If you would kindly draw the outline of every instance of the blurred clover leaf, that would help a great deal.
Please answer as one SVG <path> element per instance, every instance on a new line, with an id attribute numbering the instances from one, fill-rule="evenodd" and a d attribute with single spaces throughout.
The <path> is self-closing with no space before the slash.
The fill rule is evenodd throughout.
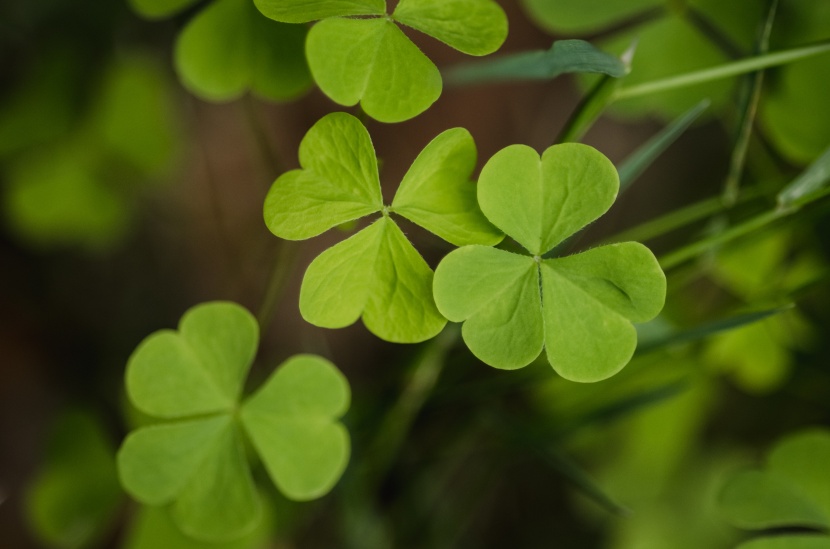
<path id="1" fill-rule="evenodd" d="M 441 95 L 442 81 L 438 69 L 402 31 L 398 24 L 416 29 L 466 54 L 480 56 L 492 53 L 500 47 L 507 35 L 507 17 L 494 0 L 400 0 L 391 15 L 386 15 L 386 0 L 254 0 L 261 12 L 271 19 L 289 23 L 299 23 L 322 20 L 310 30 L 306 46 L 306 53 L 312 75 L 322 91 L 338 104 L 352 106 L 359 102 L 368 115 L 382 122 L 397 122 L 413 118 L 427 109 Z"/>
<path id="2" fill-rule="evenodd" d="M 252 315 L 235 303 L 215 302 L 196 306 L 184 314 L 177 331 L 161 330 L 145 339 L 129 359 L 126 376 L 128 397 L 140 411 L 167 421 L 136 430 L 126 438 L 118 454 L 118 470 L 123 487 L 137 500 L 151 506 L 170 505 L 173 521 L 188 537 L 217 542 L 239 538 L 255 528 L 261 517 L 261 503 L 249 470 L 243 438 L 248 438 L 276 486 L 291 500 L 309 500 L 322 496 L 332 488 L 344 470 L 349 456 L 349 436 L 338 420 L 348 408 L 350 395 L 347 379 L 329 362 L 313 355 L 298 355 L 284 362 L 254 395 L 240 402 L 240 394 L 258 345 L 258 326 Z"/>
<path id="3" fill-rule="evenodd" d="M 324 252 L 311 263 L 304 277 L 300 294 L 300 311 L 308 322 L 325 328 L 342 328 L 361 318 L 368 329 L 380 338 L 393 342 L 412 343 L 426 340 L 440 332 L 447 322 L 435 307 L 432 295 L 433 272 L 389 214 L 399 214 L 453 244 L 497 244 L 503 237 L 484 217 L 478 208 L 471 176 L 476 164 L 477 152 L 472 136 L 465 129 L 457 128 L 443 132 L 425 147 L 404 177 L 391 205 L 384 206 L 375 152 L 368 130 L 354 117 L 344 113 L 332 113 L 319 121 L 308 131 L 300 146 L 299 157 L 302 168 L 285 173 L 275 181 L 265 200 L 264 216 L 267 227 L 277 236 L 291 240 L 302 240 L 318 235 L 334 227 L 379 211 L 383 216 L 368 227 Z"/>
<path id="4" fill-rule="evenodd" d="M 116 473 L 114 448 L 98 419 L 88 412 L 76 410 L 64 414 L 58 419 L 48 442 L 43 466 L 28 489 L 26 511 L 27 517 L 37 538 L 47 546 L 65 549 L 72 549 L 98 546 L 114 524 L 123 496 Z"/>
<path id="5" fill-rule="evenodd" d="M 34 143 L 13 155 L 8 164 L 3 200 L 7 222 L 19 236 L 35 246 L 43 247 L 76 245 L 95 250 L 111 247 L 125 235 L 133 217 L 130 203 L 140 187 L 171 172 L 177 153 L 178 131 L 169 85 L 164 73 L 154 60 L 140 53 L 132 52 L 115 58 L 104 74 L 100 88 L 94 95 L 93 108 L 56 140 Z M 16 120 L 0 118 L 0 136 L 16 127 Z"/>
<path id="6" fill-rule="evenodd" d="M 190 20 L 178 37 L 175 52 L 175 65 L 181 81 L 186 88 L 202 99 L 220 102 L 238 98 L 249 90 L 266 99 L 281 101 L 293 99 L 307 91 L 312 84 L 304 54 L 306 30 L 303 26 L 277 23 L 262 16 L 256 9 L 251 0 L 214 0 Z M 196 0 L 130 0 L 134 10 L 147 18 L 161 18 L 170 16 L 196 3 Z"/>
<path id="7" fill-rule="evenodd" d="M 435 270 L 434 295 L 438 310 L 451 321 L 464 323 L 461 334 L 471 351 L 486 364 L 506 370 L 527 366 L 545 347 L 550 364 L 565 379 L 584 382 L 600 381 L 616 373 L 630 360 L 638 340 L 632 322 L 644 322 L 656 316 L 663 307 L 666 287 L 665 277 L 653 254 L 643 245 L 631 242 L 607 245 L 566 257 L 545 260 L 542 256 L 607 211 L 616 198 L 620 182 L 615 168 L 605 156 L 587 145 L 565 143 L 548 148 L 541 157 L 528 146 L 514 145 L 497 152 L 483 168 L 478 185 L 478 202 L 486 218 L 525 248 L 531 255 L 522 255 L 484 246 L 465 246 L 448 254 Z"/>
<path id="8" fill-rule="evenodd" d="M 741 545 L 741 549 L 763 549 L 786 548 L 825 549 L 830 547 L 830 536 L 826 534 L 830 528 L 830 476 L 827 469 L 830 458 L 830 432 L 824 429 L 811 429 L 788 436 L 778 443 L 767 456 L 766 465 L 763 469 L 752 469 L 738 472 L 727 481 L 719 496 L 719 505 L 723 515 L 734 525 L 742 529 L 761 530 L 773 528 L 797 528 L 817 531 L 813 534 L 803 533 L 760 538 Z"/>

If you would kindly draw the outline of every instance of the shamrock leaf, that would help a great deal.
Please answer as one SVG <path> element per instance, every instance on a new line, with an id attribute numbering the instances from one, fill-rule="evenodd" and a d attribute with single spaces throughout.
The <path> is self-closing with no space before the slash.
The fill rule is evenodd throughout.
<path id="1" fill-rule="evenodd" d="M 264 98 L 279 101 L 293 99 L 308 90 L 312 81 L 303 54 L 306 29 L 302 26 L 277 23 L 262 16 L 255 8 L 250 0 L 215 0 L 190 20 L 178 37 L 175 52 L 175 65 L 182 84 L 197 96 L 210 101 L 225 101 L 237 98 L 249 90 Z M 132 0 L 133 7 L 138 13 L 150 18 L 167 17 L 194 3 L 193 0 Z"/>
<path id="2" fill-rule="evenodd" d="M 476 160 L 475 144 L 469 132 L 459 127 L 442 133 L 426 146 L 405 175 L 391 206 L 383 205 L 375 152 L 368 131 L 355 117 L 344 113 L 333 113 L 318 121 L 304 137 L 298 153 L 302 169 L 286 172 L 276 180 L 266 198 L 264 206 L 265 222 L 271 232 L 282 238 L 297 240 L 313 237 L 337 225 L 379 212 L 383 215 L 368 227 L 324 252 L 311 263 L 304 277 L 300 295 L 300 311 L 305 319 L 315 325 L 330 328 L 346 327 L 362 317 L 364 324 L 377 336 L 392 342 L 419 342 L 435 336 L 447 322 L 435 307 L 432 296 L 432 271 L 391 217 L 390 212 L 405 217 L 453 244 L 496 244 L 503 237 L 484 217 L 476 205 L 475 188 L 470 179 Z"/>
<path id="3" fill-rule="evenodd" d="M 118 468 L 122 484 L 129 493 L 146 505 L 171 505 L 172 518 L 186 535 L 209 541 L 225 541 L 242 536 L 257 525 L 262 509 L 246 459 L 244 437 L 248 436 L 274 482 L 288 498 L 303 500 L 319 497 L 330 490 L 345 468 L 349 451 L 348 433 L 336 420 L 346 412 L 349 400 L 348 383 L 332 364 L 319 357 L 301 354 L 286 361 L 253 396 L 240 404 L 242 386 L 256 352 L 258 337 L 257 322 L 246 310 L 232 303 L 216 302 L 194 307 L 183 316 L 177 332 L 164 330 L 147 337 L 130 357 L 126 377 L 128 396 L 141 412 L 170 421 L 141 428 L 128 435 L 118 454 Z"/>
<path id="4" fill-rule="evenodd" d="M 543 259 L 544 254 L 605 212 L 613 202 L 620 186 L 616 170 L 608 159 L 591 147 L 579 144 L 563 144 L 548 148 L 540 158 L 533 149 L 519 144 L 505 148 L 490 159 L 482 171 L 478 187 L 478 200 L 485 217 L 524 247 L 531 255 L 522 255 L 482 246 L 467 246 L 451 252 L 439 263 L 434 280 L 434 296 L 439 311 L 451 321 L 463 322 L 462 335 L 470 350 L 486 364 L 510 370 L 528 365 L 546 347 L 549 362 L 560 375 L 573 381 L 594 382 L 616 374 L 629 360 L 636 346 L 636 332 L 631 322 L 645 322 L 661 311 L 665 295 L 665 276 L 650 251 L 638 243 L 613 244 L 563 258 Z"/>
<path id="5" fill-rule="evenodd" d="M 479 56 L 495 52 L 507 36 L 507 19 L 498 4 L 491 0 L 400 0 L 391 16 L 386 14 L 386 1 L 379 0 L 255 0 L 256 5 L 264 15 L 277 21 L 295 23 L 322 20 L 310 30 L 306 46 L 306 53 L 312 75 L 322 91 L 338 104 L 350 106 L 360 103 L 365 112 L 381 122 L 397 122 L 413 118 L 428 108 L 441 95 L 442 83 L 438 69 L 399 28 L 399 24 L 411 27 L 431 36 L 464 53 Z"/>
<path id="6" fill-rule="evenodd" d="M 727 519 L 737 527 L 749 529 L 789 528 L 798 527 L 822 531 L 823 535 L 790 535 L 758 540 L 757 547 L 826 547 L 830 546 L 830 536 L 825 535 L 830 525 L 830 482 L 826 466 L 830 461 L 830 433 L 822 429 L 812 429 L 791 435 L 778 443 L 767 457 L 766 468 L 759 470 L 755 469 L 738 472 L 726 484 L 720 494 L 719 503 L 722 512 Z M 743 547 L 756 547 L 751 541 Z M 793 542 L 789 546 L 783 540 Z"/>

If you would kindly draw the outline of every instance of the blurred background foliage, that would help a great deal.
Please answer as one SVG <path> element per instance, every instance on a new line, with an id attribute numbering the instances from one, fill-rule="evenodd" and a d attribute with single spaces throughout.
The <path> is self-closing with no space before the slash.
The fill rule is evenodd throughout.
<path id="1" fill-rule="evenodd" d="M 743 505 L 757 496 L 722 492 L 743 468 L 763 469 L 762 456 L 791 434 L 830 422 L 828 261 L 830 230 L 827 203 L 821 200 L 670 268 L 667 307 L 659 319 L 640 328 L 641 350 L 619 376 L 590 386 L 566 382 L 540 361 L 519 372 L 500 372 L 480 364 L 451 336 L 418 346 L 387 345 L 358 325 L 332 333 L 303 323 L 297 311 L 298 283 L 308 262 L 343 233 L 299 247 L 279 242 L 264 227 L 260 208 L 270 182 L 294 166 L 299 140 L 318 118 L 339 108 L 313 88 L 301 53 L 306 27 L 277 24 L 261 16 L 249 0 L 180 1 L 12 0 L 0 5 L 0 190 L 3 215 L 0 249 L 0 530 L 3 547 L 247 548 L 286 547 L 599 547 L 629 549 L 731 548 L 757 534 L 743 531 L 795 526 L 827 532 L 830 522 L 745 522 Z M 122 371 L 133 347 L 151 331 L 173 326 L 185 308 L 209 299 L 233 299 L 268 319 L 250 390 L 282 359 L 299 351 L 327 355 L 348 375 L 355 396 L 347 421 L 353 437 L 353 461 L 335 492 L 316 503 L 291 503 L 261 482 L 268 518 L 245 538 L 226 545 L 207 545 L 183 538 L 163 509 L 140 508 L 122 493 L 114 471 L 114 451 L 127 429 L 144 421 L 123 399 Z M 579 249 L 629 230 L 663 256 L 775 208 L 775 195 L 830 145 L 830 53 L 758 73 L 620 101 L 598 120 L 583 139 L 620 164 L 670 122 L 706 97 L 712 102 L 705 115 L 649 166 L 606 217 L 578 239 Z M 830 3 L 822 0 L 780 0 L 768 41 L 757 39 L 770 7 L 766 0 L 658 0 L 501 0 L 512 26 L 503 54 L 547 49 L 553 39 L 579 37 L 618 54 L 637 41 L 625 87 L 754 55 L 830 39 Z M 382 181 L 388 198 L 419 150 L 437 133 L 455 125 L 469 128 L 479 145 L 480 163 L 504 146 L 521 142 L 542 149 L 552 143 L 597 77 L 449 88 L 425 115 L 395 126 L 367 121 L 382 163 Z M 441 68 L 466 61 L 457 51 L 411 36 Z M 413 226 L 406 230 L 433 266 L 448 249 Z M 826 538 L 814 538 L 753 547 L 828 547 Z M 818 460 L 812 477 L 793 481 L 827 483 L 829 462 Z M 730 177 L 740 185 L 732 199 L 723 190 Z M 825 440 L 798 451 L 823 455 Z"/>

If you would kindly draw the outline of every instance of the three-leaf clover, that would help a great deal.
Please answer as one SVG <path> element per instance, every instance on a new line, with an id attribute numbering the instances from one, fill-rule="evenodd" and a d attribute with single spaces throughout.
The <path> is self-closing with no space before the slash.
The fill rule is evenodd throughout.
<path id="1" fill-rule="evenodd" d="M 542 256 L 603 213 L 613 204 L 620 184 L 616 169 L 606 157 L 586 144 L 562 144 L 549 147 L 540 158 L 534 149 L 521 145 L 508 146 L 490 159 L 482 171 L 478 185 L 478 202 L 486 217 L 530 252 L 527 256 L 484 246 L 465 246 L 448 254 L 437 267 L 434 282 L 434 296 L 439 311 L 451 321 L 463 322 L 462 335 L 470 350 L 485 363 L 503 369 L 518 369 L 532 362 L 545 347 L 549 362 L 560 375 L 573 381 L 594 382 L 616 374 L 630 359 L 636 346 L 636 332 L 630 321 L 643 322 L 655 317 L 663 307 L 666 286 L 665 277 L 653 254 L 641 244 L 630 242 L 603 246 L 563 258 L 546 259 Z"/>
<path id="2" fill-rule="evenodd" d="M 255 526 L 260 516 L 260 503 L 249 469 L 243 438 L 249 439 L 275 484 L 290 499 L 307 500 L 322 496 L 332 488 L 344 470 L 349 454 L 349 436 L 338 420 L 349 407 L 350 393 L 346 379 L 330 362 L 313 355 L 298 355 L 284 362 L 256 393 L 240 403 L 242 387 L 258 346 L 258 325 L 250 313 L 234 303 L 214 302 L 193 307 L 182 318 L 178 331 L 164 330 L 152 334 L 140 344 L 129 360 L 126 376 L 127 392 L 132 402 L 140 411 L 167 421 L 136 430 L 126 438 L 118 454 L 118 467 L 122 485 L 134 498 L 148 505 L 171 505 L 172 518 L 183 532 L 192 537 L 215 542 L 239 537 Z"/>
<path id="3" fill-rule="evenodd" d="M 271 21 L 261 15 L 254 6 L 252 0 L 214 0 L 188 23 L 178 37 L 175 52 L 175 66 L 183 85 L 196 95 L 206 100 L 223 101 L 234 99 L 249 90 L 262 97 L 279 101 L 292 99 L 308 90 L 311 85 L 311 79 L 304 55 L 304 42 L 307 34 L 304 26 L 282 24 Z M 168 17 L 196 3 L 196 0 L 130 0 L 134 9 L 143 16 L 150 18 Z"/>
<path id="4" fill-rule="evenodd" d="M 379 121 L 396 122 L 410 119 L 424 111 L 440 97 L 442 86 L 441 75 L 436 67 L 402 31 L 399 24 L 413 28 L 431 36 L 464 53 L 480 56 L 492 53 L 500 47 L 507 35 L 507 18 L 494 0 L 400 0 L 392 14 L 386 15 L 386 0 L 254 0 L 263 14 L 277 21 L 299 23 L 322 20 L 310 30 L 306 45 L 306 53 L 312 75 L 322 91 L 338 104 L 352 106 L 360 102 L 365 112 Z"/>
<path id="5" fill-rule="evenodd" d="M 760 538 L 741 545 L 741 549 L 779 549 L 789 548 L 822 549 L 830 548 L 830 536 L 826 534 L 830 528 L 830 476 L 828 469 L 830 462 L 830 433 L 823 429 L 810 429 L 789 436 L 778 443 L 768 455 L 765 468 L 740 471 L 729 480 L 721 492 L 719 499 L 721 511 L 729 521 L 737 527 L 755 530 L 778 528 L 800 528 L 818 531 L 812 534 L 802 533 Z"/>
<path id="6" fill-rule="evenodd" d="M 383 215 L 368 227 L 324 252 L 311 263 L 304 277 L 300 294 L 300 311 L 306 320 L 321 327 L 338 328 L 348 326 L 361 317 L 367 328 L 377 336 L 392 342 L 412 343 L 432 338 L 445 326 L 446 320 L 435 307 L 432 295 L 433 272 L 390 216 L 393 211 L 455 245 L 498 243 L 503 237 L 484 217 L 476 205 L 475 186 L 470 179 L 477 157 L 475 144 L 469 132 L 460 128 L 445 131 L 426 146 L 404 177 L 391 205 L 385 207 L 382 197 L 376 156 L 368 130 L 354 117 L 344 113 L 331 113 L 316 123 L 304 137 L 299 150 L 300 169 L 285 173 L 275 181 L 265 200 L 264 217 L 270 231 L 281 238 L 299 240 L 310 238 L 338 225 L 375 213 Z"/>

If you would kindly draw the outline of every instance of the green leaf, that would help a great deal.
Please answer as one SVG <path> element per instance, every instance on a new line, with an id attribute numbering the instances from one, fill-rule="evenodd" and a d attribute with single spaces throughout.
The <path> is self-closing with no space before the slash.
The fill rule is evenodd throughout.
<path id="1" fill-rule="evenodd" d="M 43 465 L 26 491 L 25 513 L 34 534 L 45 545 L 58 548 L 73 549 L 97 545 L 113 523 L 123 497 L 116 473 L 113 446 L 96 417 L 84 412 L 75 411 L 62 415 L 57 421 L 49 438 Z"/>
<path id="2" fill-rule="evenodd" d="M 465 322 L 462 328 L 463 339 L 473 354 L 487 364 L 500 369 L 516 369 L 526 366 L 541 353 L 544 342 L 544 330 L 539 289 L 539 277 L 537 265 L 532 258 L 482 246 L 466 246 L 449 253 L 437 267 L 433 289 L 436 303 L 440 312 L 452 322 Z"/>
<path id="3" fill-rule="evenodd" d="M 159 19 L 168 17 L 183 10 L 189 6 L 194 4 L 199 0 L 127 0 L 133 10 L 140 15 L 149 19 Z"/>
<path id="4" fill-rule="evenodd" d="M 478 200 L 484 214 L 492 223 L 513 238 L 534 255 L 541 255 L 607 211 L 616 198 L 619 184 L 616 169 L 606 157 L 594 149 L 585 145 L 568 143 L 549 147 L 541 157 L 531 148 L 523 145 L 514 145 L 501 150 L 488 161 L 481 173 L 478 186 Z"/>
<path id="5" fill-rule="evenodd" d="M 376 158 L 371 139 L 366 129 L 356 118 L 344 113 L 333 113 L 324 117 L 312 127 L 301 142 L 299 156 L 302 169 L 288 172 L 277 179 L 267 195 L 264 206 L 265 222 L 271 232 L 282 238 L 300 240 L 315 236 L 335 226 L 381 210 L 383 205 Z"/>
<path id="6" fill-rule="evenodd" d="M 551 80 L 562 74 L 571 73 L 601 73 L 617 78 L 627 75 L 629 68 L 621 59 L 598 49 L 589 43 L 582 40 L 562 40 L 554 42 L 551 48 L 545 51 L 532 51 L 502 56 L 498 58 L 461 64 L 449 69 L 445 74 L 448 85 L 466 85 L 502 81 L 541 80 Z"/>
<path id="7" fill-rule="evenodd" d="M 331 328 L 340 328 L 351 324 L 361 317 L 367 328 L 376 335 L 388 341 L 403 343 L 413 343 L 429 339 L 441 331 L 446 322 L 436 309 L 432 299 L 432 271 L 394 222 L 386 216 L 355 235 L 324 252 L 312 262 L 305 274 L 300 293 L 300 311 L 305 319 L 315 325 Z"/>
<path id="8" fill-rule="evenodd" d="M 243 308 L 233 303 L 216 302 L 192 308 L 182 318 L 178 333 L 167 331 L 158 332 L 144 340 L 129 359 L 126 376 L 129 397 L 136 407 L 145 412 L 158 417 L 175 417 L 231 410 L 240 394 L 244 380 L 255 355 L 258 338 L 258 326 L 254 318 Z"/>
<path id="9" fill-rule="evenodd" d="M 636 243 L 622 243 L 597 248 L 569 257 L 544 260 L 541 265 L 543 304 L 545 327 L 545 338 L 548 360 L 560 376 L 573 381 L 590 382 L 602 380 L 615 374 L 628 363 L 637 345 L 637 334 L 630 321 L 643 322 L 656 316 L 663 307 L 666 289 L 665 277 L 652 253 L 643 245 Z"/>
<path id="10" fill-rule="evenodd" d="M 491 366 L 508 369 L 521 368 L 535 359 L 545 345 L 550 363 L 559 374 L 570 380 L 586 382 L 598 381 L 616 373 L 628 362 L 636 345 L 636 332 L 630 323 L 651 320 L 662 309 L 666 288 L 665 277 L 651 251 L 637 242 L 602 247 L 569 257 L 543 260 L 540 256 L 607 211 L 616 196 L 618 181 L 614 166 L 600 152 L 582 144 L 562 144 L 548 148 L 541 157 L 531 148 L 515 144 L 497 153 L 482 170 L 478 192 L 479 202 L 486 217 L 531 252 L 533 258 L 478 246 L 463 247 L 447 255 L 435 271 L 434 294 L 438 308 L 450 321 L 463 322 L 462 335 L 472 353 Z"/>
<path id="11" fill-rule="evenodd" d="M 830 147 L 823 154 L 793 181 L 784 188 L 778 195 L 778 203 L 784 207 L 801 206 L 825 195 L 830 191 Z"/>
<path id="12" fill-rule="evenodd" d="M 218 301 L 194 307 L 183 316 L 178 334 L 167 330 L 150 335 L 136 350 L 128 367 L 127 388 L 133 403 L 158 416 L 178 419 L 140 428 L 127 437 L 117 455 L 119 475 L 123 486 L 134 498 L 148 505 L 169 505 L 172 518 L 185 535 L 212 543 L 236 540 L 253 531 L 263 512 L 248 465 L 243 426 L 279 487 L 292 497 L 307 499 L 320 496 L 336 482 L 345 467 L 349 450 L 347 433 L 337 420 L 347 409 L 349 389 L 345 378 L 326 360 L 304 355 L 289 361 L 243 408 L 239 406 L 239 392 L 256 349 L 258 330 L 254 317 L 237 305 Z"/>
<path id="13" fill-rule="evenodd" d="M 476 198 L 476 188 L 471 179 L 477 157 L 475 142 L 467 129 L 455 128 L 444 132 L 431 141 L 418 156 L 402 180 L 391 206 L 392 210 L 457 246 L 472 244 L 496 245 L 504 236 L 488 222 L 479 209 Z"/>
<path id="14" fill-rule="evenodd" d="M 311 81 L 303 56 L 303 45 L 306 33 L 304 27 L 273 22 L 262 16 L 248 0 L 216 0 L 192 19 L 178 37 L 175 54 L 176 68 L 184 85 L 197 96 L 210 101 L 225 101 L 235 99 L 250 89 L 255 93 L 269 99 L 286 100 L 300 95 L 310 87 Z"/>
<path id="15" fill-rule="evenodd" d="M 398 122 L 412 118 L 424 111 L 440 96 L 442 86 L 440 74 L 435 66 L 404 34 L 394 23 L 386 19 L 336 19 L 325 20 L 315 25 L 309 33 L 306 45 L 306 52 L 312 75 L 322 91 L 338 104 L 350 106 L 360 103 L 366 113 L 381 122 Z"/>
<path id="16" fill-rule="evenodd" d="M 664 4 L 664 0 L 523 0 L 524 5 L 532 19 L 544 28 L 558 33 L 571 34 L 593 33 L 616 23 L 622 19 L 629 18 L 650 9 L 659 7 Z"/>
<path id="17" fill-rule="evenodd" d="M 830 459 L 830 433 L 822 429 L 809 429 L 789 436 L 778 443 L 770 453 L 764 471 L 752 470 L 739 472 L 730 479 L 722 490 L 719 500 L 722 512 L 730 522 L 742 528 L 763 529 L 778 527 L 805 527 L 825 530 L 830 528 L 830 482 L 826 473 L 826 465 Z"/>
<path id="18" fill-rule="evenodd" d="M 497 3 L 490 0 L 400 0 L 392 16 L 397 21 L 425 33 L 464 53 L 478 56 L 487 55 L 497 50 L 507 37 L 508 29 L 507 17 Z"/>
<path id="19" fill-rule="evenodd" d="M 288 23 L 304 23 L 331 17 L 348 16 L 384 15 L 386 11 L 386 0 L 253 0 L 257 8 L 266 16 L 277 21 Z"/>
<path id="20" fill-rule="evenodd" d="M 286 361 L 242 408 L 241 419 L 274 482 L 287 497 L 297 500 L 306 500 L 320 497 L 329 491 L 340 477 L 348 462 L 349 438 L 344 426 L 336 422 L 348 409 L 350 397 L 349 386 L 342 374 L 329 361 L 310 355 L 300 355 Z"/>
<path id="21" fill-rule="evenodd" d="M 735 549 L 830 549 L 830 537 L 822 535 L 794 534 L 790 535 L 780 535 L 755 539 L 740 545 Z"/>

